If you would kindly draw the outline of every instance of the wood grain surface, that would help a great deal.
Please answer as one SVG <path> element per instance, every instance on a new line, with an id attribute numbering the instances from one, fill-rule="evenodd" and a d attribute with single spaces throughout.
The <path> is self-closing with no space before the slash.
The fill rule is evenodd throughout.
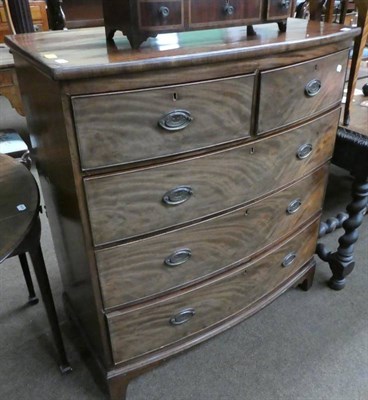
<path id="1" fill-rule="evenodd" d="M 203 148 L 248 137 L 250 130 L 250 119 L 254 81 L 254 75 L 197 84 L 158 88 L 153 90 L 120 93 L 108 93 L 104 95 L 74 97 L 72 101 L 82 168 L 87 169 L 156 158 Z M 165 115 L 175 110 L 187 110 L 193 119 L 186 128 L 176 131 L 168 131 L 158 125 L 158 121 Z"/>
<path id="2" fill-rule="evenodd" d="M 165 234 L 102 250 L 96 252 L 96 257 L 105 309 L 144 299 L 172 290 L 209 277 L 209 276 L 222 271 L 227 267 L 251 258 L 255 252 L 259 252 L 274 242 L 280 240 L 291 231 L 321 210 L 328 170 L 326 165 L 320 169 L 287 188 L 268 197 L 248 207 L 244 207 L 216 218 Z M 190 249 L 192 254 L 188 261 L 176 267 L 166 266 L 164 259 L 179 249 Z M 300 199 L 302 204 L 299 210 L 289 215 L 286 210 L 290 202 L 295 199 Z"/>
<path id="3" fill-rule="evenodd" d="M 255 199 L 290 183 L 290 181 L 298 179 L 331 158 L 337 126 L 339 110 L 335 110 L 317 120 L 287 132 L 263 139 L 253 143 L 208 155 L 156 167 L 135 171 L 85 179 L 84 183 L 95 245 L 123 240 L 143 234 L 174 226 L 216 213 Z M 193 190 L 193 195 L 185 202 L 176 206 L 165 205 L 162 201 L 163 196 L 167 191 L 182 185 L 189 185 Z M 297 149 L 304 144 L 313 144 L 313 150 L 311 156 L 303 160 L 296 158 Z"/>
<path id="4" fill-rule="evenodd" d="M 307 62 L 271 71 L 262 72 L 260 82 L 260 95 L 259 112 L 258 133 L 263 133 L 313 115 L 331 107 L 341 101 L 347 64 L 347 50 Z M 314 79 L 321 81 L 321 88 L 318 94 L 312 97 L 308 97 L 305 92 L 305 86 Z"/>
<path id="5" fill-rule="evenodd" d="M 289 18 L 287 32 L 279 33 L 276 24 L 256 26 L 257 35 L 247 37 L 245 27 L 158 36 L 145 42 L 138 51 L 132 50 L 125 37 L 118 34 L 113 42 L 106 43 L 104 27 L 13 36 L 7 40 L 13 52 L 27 117 L 33 151 L 39 173 L 67 301 L 76 316 L 79 326 L 102 370 L 101 376 L 115 381 L 112 400 L 121 400 L 124 394 L 123 386 L 143 366 L 148 367 L 229 328 L 264 307 L 292 285 L 298 283 L 313 266 L 312 256 L 317 238 L 318 222 L 293 239 L 285 244 L 295 233 L 292 229 L 310 222 L 321 192 L 318 176 L 332 152 L 339 110 L 333 105 L 312 115 L 307 111 L 302 120 L 282 128 L 275 123 L 266 135 L 255 136 L 259 94 L 254 92 L 250 136 L 211 147 L 212 143 L 198 144 L 199 150 L 186 149 L 182 154 L 172 156 L 178 149 L 163 150 L 172 152 L 153 160 L 151 154 L 161 151 L 161 147 L 150 153 L 153 142 L 143 137 L 147 160 L 139 163 L 105 159 L 109 167 L 81 168 L 81 148 L 77 140 L 72 96 L 91 96 L 95 102 L 99 94 L 116 94 L 102 98 L 118 98 L 127 92 L 161 88 L 254 74 L 258 90 L 260 73 L 331 54 L 348 48 L 358 29 L 340 31 L 342 26 Z M 305 201 L 300 212 L 267 230 L 271 207 L 279 217 L 287 192 L 300 184 Z M 162 259 L 183 246 L 192 247 L 192 257 L 188 262 L 167 274 L 155 275 L 149 269 L 162 268 Z M 114 140 L 108 129 L 119 129 L 112 119 L 104 131 L 93 142 L 90 158 L 102 156 L 105 145 L 110 156 L 122 139 Z M 176 207 L 164 206 L 162 195 L 178 185 L 192 185 L 193 194 L 188 201 Z M 175 327 L 169 325 L 169 319 L 188 306 L 196 310 L 191 322 Z M 82 111 L 90 114 L 102 110 L 104 117 L 125 115 L 120 105 L 115 103 L 106 111 L 103 105 Z M 282 93 L 273 88 L 270 115 L 288 113 L 292 100 L 283 110 L 277 100 Z M 296 153 L 301 144 L 314 145 L 312 155 L 304 160 L 297 160 Z M 298 251 L 297 260 L 286 270 L 279 265 L 288 251 Z M 130 145 L 122 151 L 130 157 L 137 157 L 139 146 Z M 101 293 L 103 278 L 114 295 L 111 299 Z M 135 290 L 126 293 L 122 270 Z M 95 127 L 98 117 L 88 115 L 89 131 Z M 118 0 L 123 13 L 129 2 Z M 217 101 L 216 93 L 211 91 L 211 103 Z M 260 214 L 262 222 L 251 231 Z M 207 232 L 213 238 L 213 242 L 206 241 Z M 149 283 L 155 288 L 147 295 Z M 246 242 L 242 250 L 239 237 Z M 243 230 L 240 223 L 249 220 Z M 215 263 L 206 265 L 205 258 Z"/>
<path id="6" fill-rule="evenodd" d="M 290 240 L 275 250 L 270 254 L 227 274 L 226 276 L 220 276 L 217 280 L 208 282 L 201 287 L 189 289 L 169 298 L 159 299 L 152 303 L 121 312 L 112 313 L 107 315 L 107 319 L 110 332 L 113 355 L 115 363 L 120 363 L 179 341 L 188 338 L 217 323 L 225 323 L 227 318 L 250 306 L 255 302 L 269 293 L 275 287 L 294 273 L 313 256 L 318 232 L 318 222 L 315 221 Z M 181 325 L 173 326 L 169 322 L 172 317 L 181 311 L 190 308 L 195 309 L 195 315 L 187 322 Z M 282 267 L 284 257 L 291 252 L 296 252 L 296 260 L 288 267 Z"/>
<path id="7" fill-rule="evenodd" d="M 159 71 L 164 74 L 176 68 L 202 66 L 209 68 L 216 65 L 224 74 L 229 66 L 224 67 L 223 62 L 233 62 L 256 63 L 258 58 L 264 57 L 272 63 L 272 58 L 279 56 L 287 58 L 287 63 L 292 62 L 287 53 L 296 50 L 300 51 L 300 57 L 313 58 L 312 54 L 319 46 L 344 47 L 360 32 L 356 27 L 342 32 L 340 25 L 324 24 L 323 31 L 319 22 L 299 19 L 289 19 L 287 33 L 280 34 L 275 24 L 257 26 L 257 36 L 248 38 L 244 27 L 197 32 L 194 34 L 190 32 L 178 34 L 174 47 L 170 40 L 165 48 L 156 38 L 144 43 L 138 51 L 132 50 L 126 38 L 120 36 L 112 43 L 106 43 L 104 27 L 62 31 L 42 32 L 36 35 L 26 34 L 6 37 L 6 45 L 30 61 L 38 68 L 55 80 L 96 78 L 136 72 Z M 62 64 L 43 56 L 50 52 L 69 62 Z M 196 76 L 193 71 L 188 79 L 191 81 L 196 80 Z M 151 80 L 150 85 L 156 83 Z"/>

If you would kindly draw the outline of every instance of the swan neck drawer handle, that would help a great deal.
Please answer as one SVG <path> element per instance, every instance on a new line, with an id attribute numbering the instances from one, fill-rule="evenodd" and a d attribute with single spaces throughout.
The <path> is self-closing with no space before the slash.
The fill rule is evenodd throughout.
<path id="1" fill-rule="evenodd" d="M 158 122 L 158 125 L 165 130 L 171 132 L 181 130 L 185 128 L 193 121 L 193 117 L 192 117 L 190 112 L 186 110 L 174 110 L 164 115 Z"/>
<path id="2" fill-rule="evenodd" d="M 192 188 L 189 186 L 179 186 L 165 193 L 163 197 L 162 198 L 163 203 L 167 205 L 178 205 L 183 203 L 188 200 L 192 196 L 193 192 Z"/>
<path id="3" fill-rule="evenodd" d="M 181 249 L 176 251 L 169 256 L 165 258 L 164 263 L 166 265 L 170 267 L 175 267 L 183 264 L 189 260 L 192 254 L 191 250 L 186 248 L 187 249 Z"/>
<path id="4" fill-rule="evenodd" d="M 189 308 L 181 311 L 177 314 L 170 318 L 170 324 L 175 326 L 183 324 L 189 321 L 195 314 L 195 310 L 193 308 Z"/>

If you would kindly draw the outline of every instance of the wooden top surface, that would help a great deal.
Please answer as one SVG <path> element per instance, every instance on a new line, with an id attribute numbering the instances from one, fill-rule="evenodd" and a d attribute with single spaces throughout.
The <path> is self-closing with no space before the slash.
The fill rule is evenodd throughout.
<path id="1" fill-rule="evenodd" d="M 359 34 L 360 28 L 345 28 L 336 24 L 327 24 L 299 19 L 288 19 L 287 33 L 280 33 L 276 23 L 255 25 L 256 36 L 247 37 L 245 26 L 232 28 L 197 31 L 159 35 L 144 42 L 139 50 L 132 50 L 126 38 L 119 31 L 115 35 L 114 42 L 107 44 L 103 27 L 63 31 L 52 31 L 18 35 L 8 37 L 4 40 L 14 51 L 21 54 L 52 78 L 58 80 L 107 76 L 124 72 L 133 72 L 202 64 L 251 58 L 268 55 L 271 47 L 274 54 L 347 40 Z"/>
<path id="2" fill-rule="evenodd" d="M 0 264 L 20 244 L 31 227 L 34 220 L 38 216 L 39 196 L 37 185 L 33 176 L 27 168 L 18 161 L 4 154 L 0 154 L 0 256 Z"/>

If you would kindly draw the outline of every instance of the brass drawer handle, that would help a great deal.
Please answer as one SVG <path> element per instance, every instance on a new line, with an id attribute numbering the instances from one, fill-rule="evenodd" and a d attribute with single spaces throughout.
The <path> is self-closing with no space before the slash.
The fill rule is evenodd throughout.
<path id="1" fill-rule="evenodd" d="M 227 2 L 224 7 L 223 10 L 225 14 L 225 15 L 232 16 L 234 14 L 235 10 L 234 6 L 230 5 L 229 2 Z"/>
<path id="2" fill-rule="evenodd" d="M 313 97 L 319 93 L 322 85 L 320 80 L 316 79 L 313 79 L 306 84 L 305 89 L 305 94 L 309 97 Z"/>
<path id="3" fill-rule="evenodd" d="M 181 311 L 177 314 L 170 318 L 170 324 L 175 326 L 183 324 L 189 321 L 195 314 L 195 310 L 193 308 L 189 308 Z"/>
<path id="4" fill-rule="evenodd" d="M 289 267 L 295 260 L 297 256 L 295 252 L 291 252 L 285 256 L 282 263 L 282 267 Z"/>
<path id="5" fill-rule="evenodd" d="M 312 144 L 308 143 L 309 144 L 305 144 L 301 145 L 297 151 L 297 158 L 301 160 L 308 158 L 311 155 L 313 148 Z"/>
<path id="6" fill-rule="evenodd" d="M 286 211 L 287 211 L 288 214 L 293 214 L 297 212 L 300 208 L 302 204 L 302 203 L 301 199 L 297 198 L 297 199 L 292 200 L 289 204 Z"/>
<path id="7" fill-rule="evenodd" d="M 168 205 L 178 205 L 183 203 L 189 199 L 193 193 L 192 187 L 188 186 L 179 186 L 165 193 L 162 199 L 163 202 Z"/>
<path id="8" fill-rule="evenodd" d="M 169 16 L 170 12 L 169 8 L 165 6 L 161 6 L 159 9 L 159 15 L 163 18 L 167 18 Z"/>
<path id="9" fill-rule="evenodd" d="M 159 126 L 168 131 L 176 131 L 181 130 L 185 128 L 193 121 L 193 117 L 192 117 L 190 112 L 186 110 L 173 110 L 162 117 L 158 122 Z"/>
<path id="10" fill-rule="evenodd" d="M 169 256 L 165 258 L 164 262 L 167 266 L 171 267 L 175 267 L 183 264 L 188 261 L 191 257 L 192 253 L 190 249 L 186 248 L 185 249 L 181 249 L 176 251 Z"/>

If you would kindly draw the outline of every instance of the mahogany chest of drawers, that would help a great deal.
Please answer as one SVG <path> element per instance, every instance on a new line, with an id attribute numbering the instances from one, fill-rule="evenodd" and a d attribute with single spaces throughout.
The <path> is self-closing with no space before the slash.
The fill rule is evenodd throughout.
<path id="1" fill-rule="evenodd" d="M 291 13 L 292 0 L 254 0 L 250 1 L 238 0 L 103 0 L 103 11 L 106 37 L 111 40 L 117 30 L 121 30 L 128 39 L 133 48 L 138 48 L 142 42 L 151 36 L 155 37 L 158 33 L 176 32 L 236 26 L 248 26 L 248 33 L 255 34 L 251 25 L 268 22 L 277 22 L 281 32 L 285 32 L 287 19 Z"/>
<path id="2" fill-rule="evenodd" d="M 260 26 L 257 39 L 248 40 L 242 28 L 198 32 L 194 41 L 192 33 L 165 36 L 153 44 L 146 44 L 138 51 L 132 50 L 125 39 L 117 40 L 114 46 L 105 44 L 103 28 L 15 36 L 6 41 L 13 51 L 36 159 L 65 291 L 65 304 L 88 342 L 107 381 L 112 400 L 123 399 L 129 379 L 146 368 L 233 326 L 266 305 L 287 289 L 300 283 L 307 289 L 313 280 L 315 250 L 330 158 L 332 154 L 338 121 L 349 46 L 357 30 L 342 30 L 336 26 L 291 19 L 287 34 L 279 34 L 268 25 Z"/>

